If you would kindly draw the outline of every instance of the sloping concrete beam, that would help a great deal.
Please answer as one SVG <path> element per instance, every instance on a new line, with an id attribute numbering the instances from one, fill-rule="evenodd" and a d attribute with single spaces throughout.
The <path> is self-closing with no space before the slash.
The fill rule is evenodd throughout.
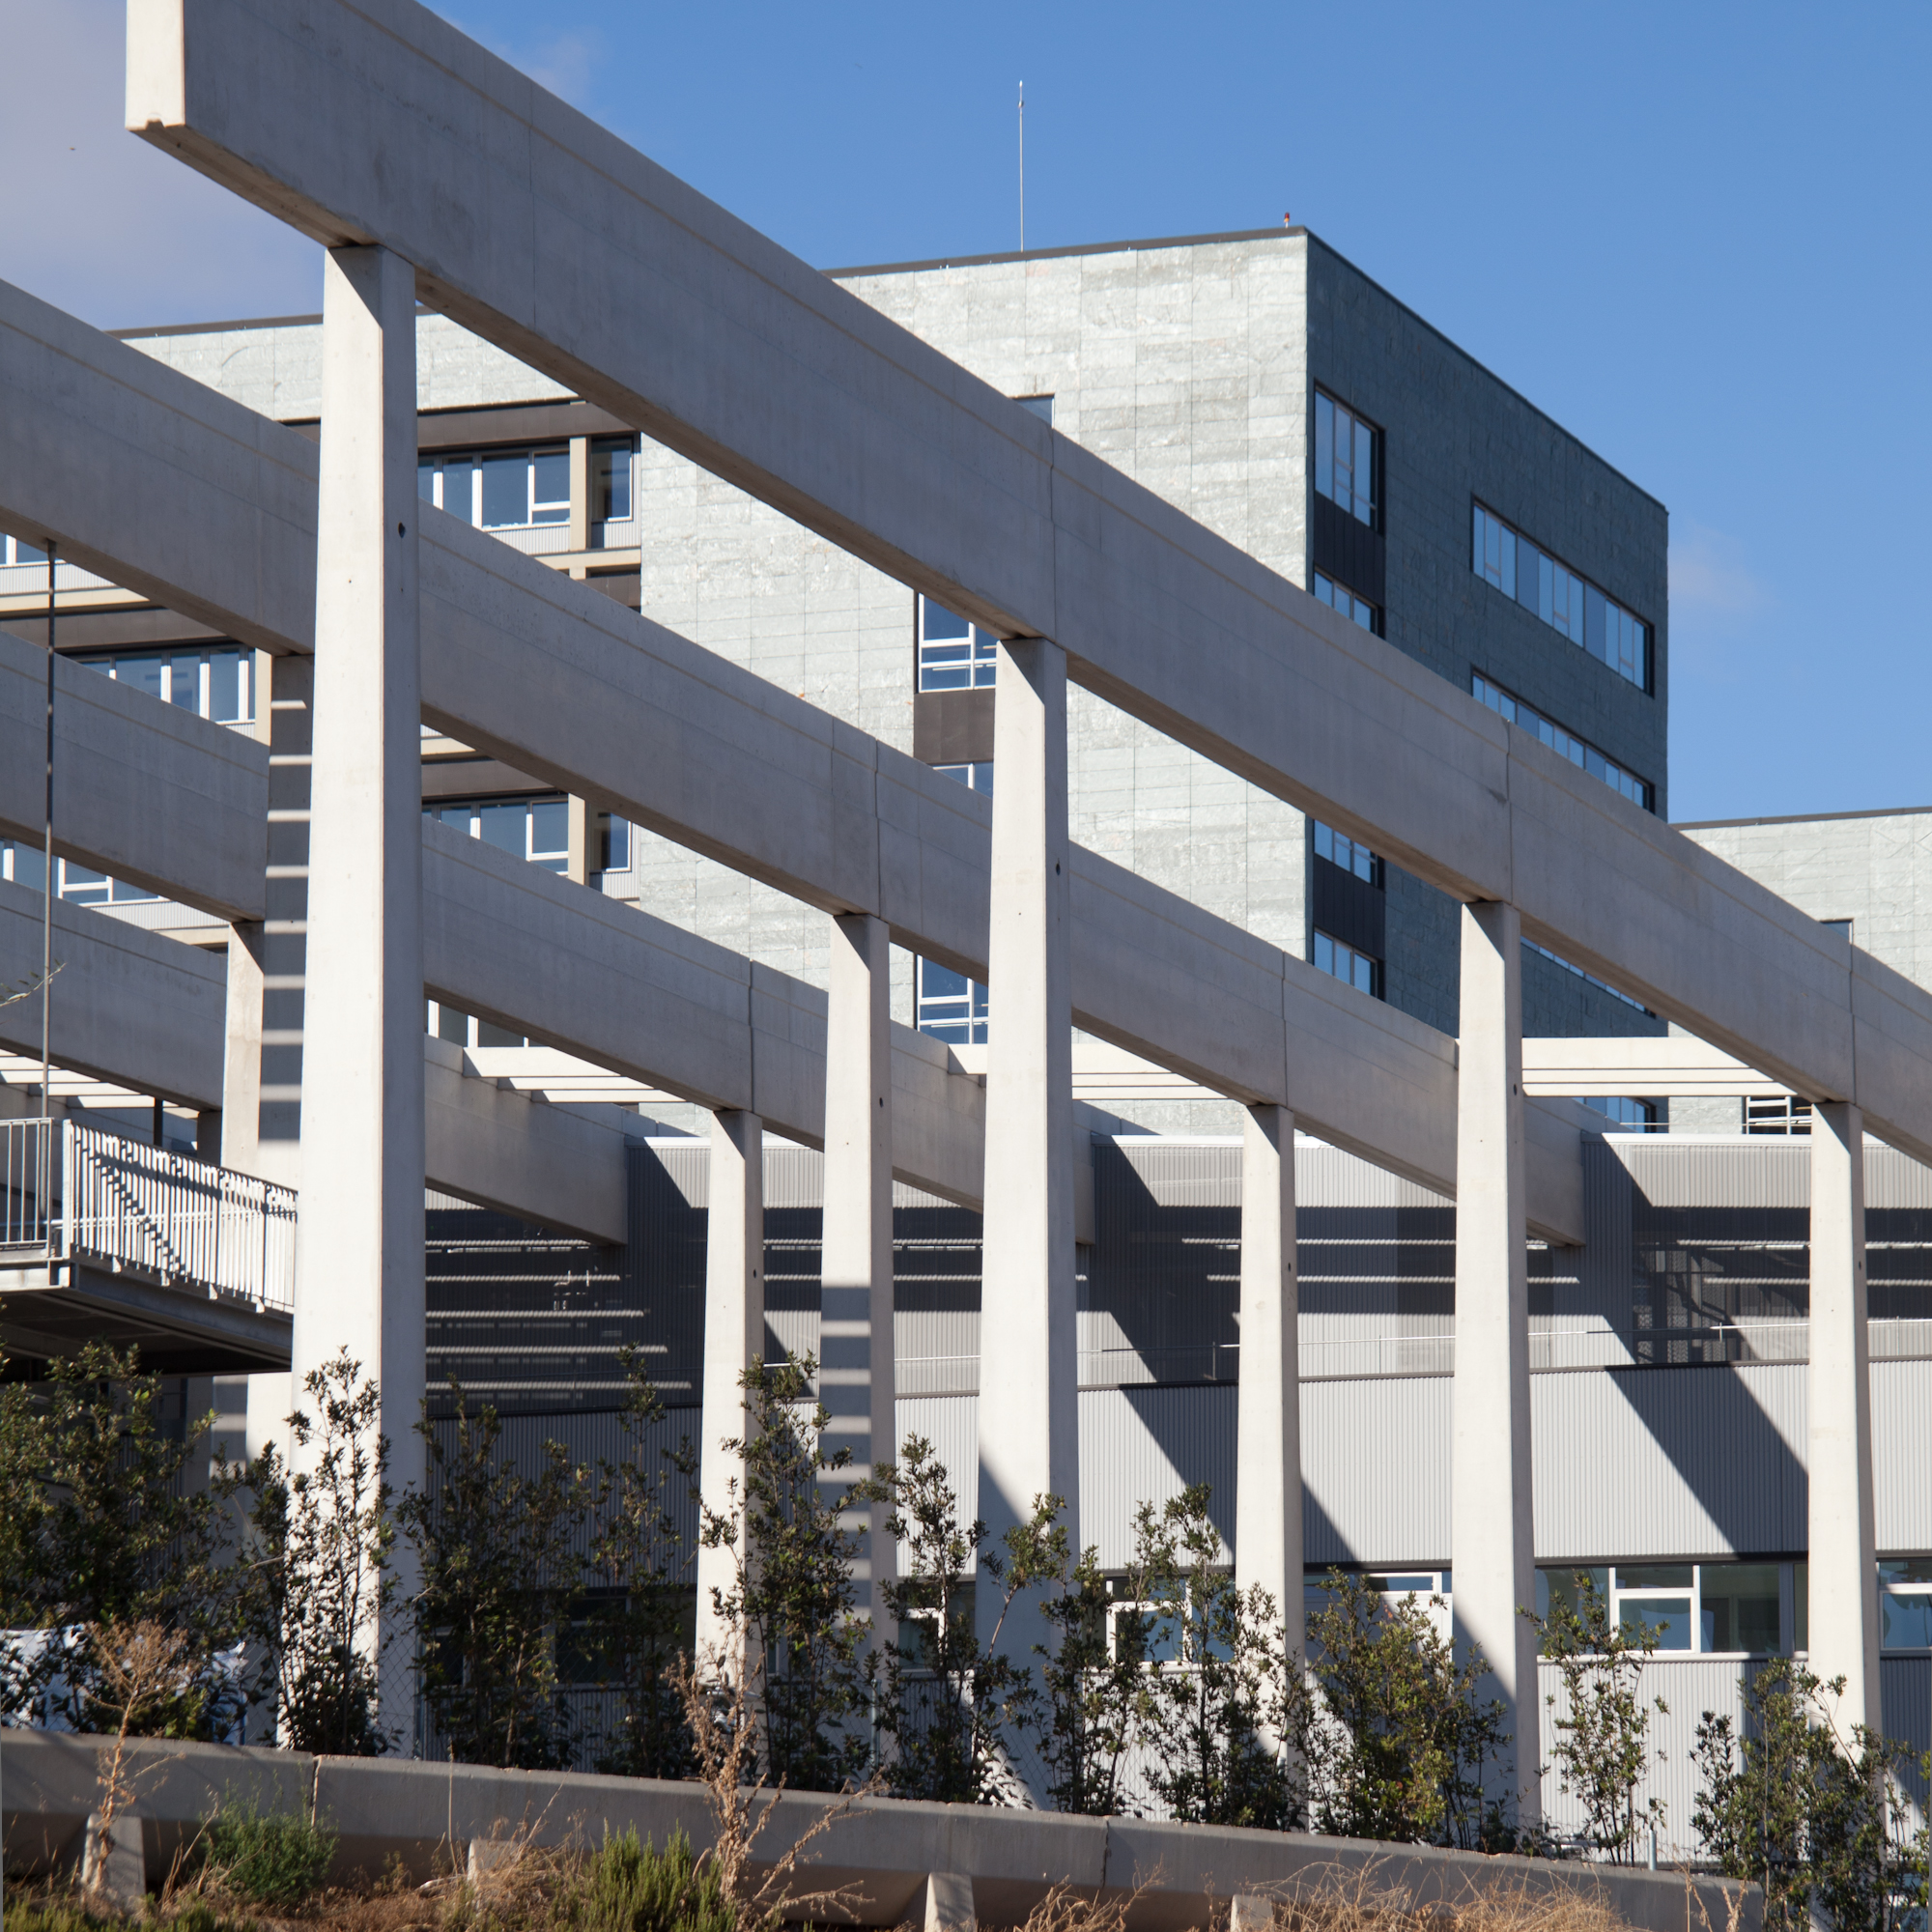
<path id="1" fill-rule="evenodd" d="M 1889 983 L 1860 989 L 1893 1061 L 1881 1092 L 1856 1093 L 1852 996 L 1837 939 L 1566 763 L 1382 640 L 1372 638 L 1033 417 L 409 0 L 135 0 L 129 11 L 128 126 L 327 244 L 376 240 L 415 263 L 423 298 L 656 438 L 885 570 L 1006 635 L 1055 638 L 1076 680 L 1249 781 L 1324 817 L 1456 896 L 1519 905 L 1525 932 L 1812 1098 L 1858 1098 L 1885 1136 L 1932 1159 L 1932 1018 Z"/>
<path id="2" fill-rule="evenodd" d="M 53 838 L 57 855 L 227 918 L 262 918 L 266 902 L 269 750 L 250 737 L 187 713 L 68 659 L 56 663 Z M 40 847 L 45 819 L 45 650 L 0 630 L 0 833 Z"/>
<path id="3" fill-rule="evenodd" d="M 1741 1061 L 1694 1038 L 1679 1036 L 1668 1037 L 1529 1037 L 1522 1041 L 1524 1092 L 1531 1096 L 1592 1095 L 1664 1098 L 1782 1094 L 1784 1088 Z"/>
<path id="4" fill-rule="evenodd" d="M 431 997 L 717 1111 L 755 1113 L 781 1135 L 820 1147 L 825 1135 L 826 993 L 436 823 L 424 826 L 425 980 Z M 894 1173 L 898 1179 L 964 1205 L 979 1206 L 983 1188 L 983 1090 L 976 1079 L 948 1071 L 944 1046 L 905 1028 L 893 1028 Z"/>
<path id="5" fill-rule="evenodd" d="M 61 966 L 49 988 L 50 1053 L 54 1065 L 196 1110 L 220 1107 L 226 977 L 221 957 L 88 908 L 55 900 L 52 953 Z M 0 984 L 16 984 L 41 970 L 43 900 L 38 890 L 0 881 Z M 0 1008 L 0 1045 L 39 1059 L 43 1003 L 36 997 Z"/>
<path id="6" fill-rule="evenodd" d="M 426 1169 L 429 1185 L 479 1206 L 498 1209 L 537 1224 L 601 1243 L 621 1244 L 627 1239 L 627 1194 L 623 1132 L 572 1109 L 550 1105 L 467 1072 L 461 1048 L 434 1038 L 425 1040 Z"/>

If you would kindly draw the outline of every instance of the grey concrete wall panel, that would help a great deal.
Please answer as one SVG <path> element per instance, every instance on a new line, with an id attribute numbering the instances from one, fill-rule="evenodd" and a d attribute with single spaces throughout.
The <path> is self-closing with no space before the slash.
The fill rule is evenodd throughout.
<path id="1" fill-rule="evenodd" d="M 977 1918 L 988 1925 L 1020 1924 L 1057 1884 L 1088 1893 L 1134 1891 L 1124 1921 L 1129 1932 L 1172 1932 L 1209 1921 L 1216 1903 L 1244 1889 L 1274 1897 L 1335 1889 L 1350 1897 L 1365 1883 L 1397 1889 L 1423 1909 L 1450 1910 L 1486 1891 L 1558 1915 L 1536 1894 L 1575 1890 L 1638 1932 L 1682 1932 L 1687 1922 L 1762 1932 L 1758 1893 L 1719 1880 L 1269 1832 L 862 1797 L 854 1800 L 787 1791 L 772 1796 L 758 1850 L 815 1838 L 823 1856 L 809 1871 L 812 1887 L 853 1888 L 852 1922 L 884 1928 L 914 1921 L 928 1873 L 970 1873 Z M 713 1843 L 714 1826 L 697 1784 L 564 1773 L 522 1773 L 437 1763 L 318 1757 L 285 1751 L 141 1740 L 130 1744 L 150 1875 L 158 1877 L 213 1810 L 257 1789 L 257 1804 L 328 1816 L 338 1833 L 338 1870 L 384 1870 L 394 1858 L 412 1881 L 446 1871 L 453 1847 L 497 1836 L 558 1850 L 624 1832 L 663 1845 L 679 1830 L 700 1853 Z M 110 1739 L 20 1731 L 10 1743 L 5 1834 L 10 1869 L 44 1877 L 70 1850 L 95 1802 Z"/>
<path id="2" fill-rule="evenodd" d="M 1535 1433 L 1536 1554 L 1545 1561 L 1693 1557 L 1803 1550 L 1806 1543 L 1805 1370 L 1802 1364 L 1757 1363 L 1737 1366 L 1540 1375 L 1530 1382 Z"/>
<path id="3" fill-rule="evenodd" d="M 269 752 L 251 737 L 189 714 L 64 658 L 56 665 L 54 838 L 56 853 L 228 919 L 261 919 L 265 914 Z M 0 632 L 0 831 L 39 846 L 45 819 L 46 661 L 44 649 Z"/>
<path id="4" fill-rule="evenodd" d="M 623 1243 L 627 1233 L 625 1148 L 623 1133 L 564 1107 L 549 1105 L 494 1082 L 465 1074 L 462 1050 L 442 1040 L 425 1041 L 425 1162 L 427 1184 L 477 1205 L 499 1208 L 526 1221 L 602 1243 Z"/>
<path id="5" fill-rule="evenodd" d="M 48 1011 L 53 1065 L 191 1108 L 218 1108 L 221 1104 L 227 978 L 222 956 L 117 920 L 103 912 L 55 900 L 51 952 L 62 968 L 51 982 Z M 43 894 L 22 885 L 0 881 L 0 985 L 14 985 L 40 974 L 43 956 Z M 0 1007 L 0 1045 L 39 1061 L 43 1003 L 38 996 Z"/>
<path id="6" fill-rule="evenodd" d="M 1695 865 L 1689 844 L 1502 724 L 1492 714 L 1132 483 L 705 200 L 420 8 L 389 0 L 379 20 L 331 0 L 143 0 L 129 15 L 128 123 L 135 130 L 327 243 L 378 241 L 415 263 L 425 299 L 625 420 L 887 571 L 1009 636 L 1049 635 L 1066 648 L 1075 679 L 1246 779 L 1365 838 L 1403 867 L 1460 897 L 1514 899 L 1528 930 L 1683 1024 L 1818 1098 L 1854 1094 L 1847 989 L 1831 987 L 1833 953 L 1726 867 Z M 1865 1111 L 1885 1137 L 1932 1157 L 1932 1121 Z M 1636 889 L 1636 920 L 1579 852 Z"/>
<path id="7" fill-rule="evenodd" d="M 244 642 L 270 650 L 312 649 L 314 630 L 317 450 L 300 436 L 0 281 L 0 526 L 30 539 L 57 538 L 62 556 Z"/>

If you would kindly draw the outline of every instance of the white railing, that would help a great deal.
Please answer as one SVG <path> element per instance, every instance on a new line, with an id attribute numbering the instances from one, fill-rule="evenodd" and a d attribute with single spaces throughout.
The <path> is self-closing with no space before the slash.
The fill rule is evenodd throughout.
<path id="1" fill-rule="evenodd" d="M 63 1208 L 59 1223 L 62 1258 L 106 1263 L 156 1276 L 163 1283 L 247 1301 L 267 1311 L 293 1312 L 298 1198 L 294 1190 L 170 1151 L 148 1147 L 70 1121 L 64 1136 Z"/>
<path id="2" fill-rule="evenodd" d="M 48 1207 L 57 1174 L 53 1145 L 54 1122 L 44 1120 L 12 1120 L 0 1122 L 0 1251 L 19 1250 L 45 1253 L 48 1240 Z"/>

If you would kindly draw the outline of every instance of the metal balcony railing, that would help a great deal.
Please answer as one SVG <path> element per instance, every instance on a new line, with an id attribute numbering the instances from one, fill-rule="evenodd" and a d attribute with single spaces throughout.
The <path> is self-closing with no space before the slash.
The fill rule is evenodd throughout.
<path id="1" fill-rule="evenodd" d="M 294 1190 L 171 1151 L 156 1149 L 76 1122 L 0 1122 L 0 1261 L 73 1262 L 149 1276 L 164 1286 L 241 1300 L 266 1312 L 293 1313 L 298 1197 Z"/>

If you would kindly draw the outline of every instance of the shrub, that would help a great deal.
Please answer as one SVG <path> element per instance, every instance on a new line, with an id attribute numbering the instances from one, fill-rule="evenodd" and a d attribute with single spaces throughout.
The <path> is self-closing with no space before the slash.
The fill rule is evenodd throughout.
<path id="1" fill-rule="evenodd" d="M 320 1888 L 333 1860 L 337 1840 L 334 1831 L 300 1813 L 265 1813 L 244 1803 L 220 1811 L 208 1821 L 204 1835 L 206 1876 L 230 1893 L 248 1902 L 270 1907 L 296 1907 Z"/>
<path id="2" fill-rule="evenodd" d="M 641 1845 L 634 1829 L 619 1836 L 609 1836 L 586 1863 L 567 1915 L 579 1932 L 736 1932 L 737 1913 L 714 1865 L 696 1861 L 682 1829 L 674 1831 L 661 1852 L 646 1838 Z"/>

